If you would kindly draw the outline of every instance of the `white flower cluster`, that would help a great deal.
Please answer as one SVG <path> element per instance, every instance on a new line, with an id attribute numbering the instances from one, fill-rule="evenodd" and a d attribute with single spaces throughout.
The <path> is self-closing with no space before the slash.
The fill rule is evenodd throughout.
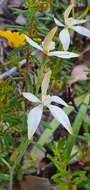
<path id="1" fill-rule="evenodd" d="M 69 58 L 78 57 L 79 55 L 75 53 L 67 51 L 53 51 L 55 48 L 55 42 L 52 41 L 52 37 L 53 39 L 55 32 L 56 34 L 57 28 L 58 27 L 54 27 L 47 35 L 42 43 L 42 44 L 41 46 L 37 44 L 37 43 L 27 36 L 26 37 L 26 41 L 33 47 L 41 51 L 46 55 L 51 56 L 55 56 L 60 58 L 64 58 L 68 59 Z"/>
<path id="2" fill-rule="evenodd" d="M 47 94 L 47 92 L 50 80 L 51 72 L 51 70 L 49 70 L 45 75 L 43 80 L 42 83 L 41 89 L 42 91 L 41 99 L 39 99 L 34 95 L 32 93 L 28 93 L 24 92 L 23 95 L 25 98 L 34 103 L 35 103 L 39 104 L 29 112 L 28 117 L 28 138 L 31 139 L 31 138 L 35 132 L 40 122 L 42 115 L 44 106 L 45 107 L 47 107 L 55 118 L 57 120 L 68 130 L 68 132 L 72 134 L 72 130 L 68 117 L 63 110 L 59 107 L 55 105 L 52 105 L 52 102 L 66 106 L 68 106 L 60 97 L 56 96 L 51 96 Z"/>
<path id="3" fill-rule="evenodd" d="M 59 38 L 62 44 L 65 51 L 68 50 L 70 43 L 70 36 L 69 29 L 71 29 L 77 32 L 82 35 L 87 36 L 85 37 L 90 37 L 90 30 L 89 30 L 86 28 L 82 26 L 78 26 L 81 24 L 85 23 L 86 21 L 85 19 L 79 20 L 80 19 L 75 19 L 72 17 L 69 18 L 70 13 L 73 7 L 73 5 L 70 5 L 66 10 L 64 13 L 64 23 L 62 23 L 58 20 L 55 18 L 54 19 L 55 22 L 57 26 L 65 28 L 62 30 L 61 31 L 59 35 Z"/>
<path id="4" fill-rule="evenodd" d="M 75 53 L 67 51 L 69 47 L 70 43 L 70 38 L 69 29 L 72 29 L 77 32 L 85 36 L 90 37 L 90 31 L 84 27 L 83 26 L 79 26 L 79 24 L 82 24 L 86 22 L 86 20 L 81 20 L 75 19 L 72 17 L 69 18 L 70 13 L 73 7 L 73 5 L 70 5 L 66 10 L 64 14 L 64 19 L 65 23 L 64 24 L 55 18 L 54 19 L 54 20 L 57 26 L 56 26 L 49 32 L 42 43 L 42 45 L 38 45 L 37 43 L 27 36 L 26 37 L 26 41 L 33 47 L 43 52 L 45 55 L 50 56 L 55 56 L 61 58 L 69 58 L 78 57 L 79 55 Z M 42 92 L 41 99 L 39 99 L 34 95 L 31 93 L 23 92 L 23 96 L 30 101 L 34 103 L 39 104 L 29 112 L 28 117 L 28 138 L 31 139 L 38 127 L 42 116 L 44 106 L 45 107 L 47 107 L 55 118 L 57 120 L 65 127 L 70 134 L 72 134 L 72 128 L 69 121 L 68 117 L 63 110 L 59 107 L 55 105 L 52 105 L 52 102 L 63 105 L 63 106 L 67 106 L 67 105 L 60 97 L 56 96 L 51 96 L 47 94 L 47 92 L 50 80 L 51 72 L 51 70 L 49 70 L 45 75 L 43 80 L 42 83 L 41 88 Z M 64 51 L 54 51 L 55 47 L 55 42 L 52 41 L 53 38 L 57 30 L 57 27 L 58 25 L 60 27 L 64 27 L 64 29 L 60 32 L 59 37 L 59 38 L 63 46 Z"/>

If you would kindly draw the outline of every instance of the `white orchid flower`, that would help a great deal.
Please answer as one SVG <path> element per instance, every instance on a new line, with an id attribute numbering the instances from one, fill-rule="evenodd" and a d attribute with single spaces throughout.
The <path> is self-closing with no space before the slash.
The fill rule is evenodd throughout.
<path id="1" fill-rule="evenodd" d="M 67 58 L 67 59 L 69 58 L 78 57 L 79 55 L 75 53 L 67 51 L 53 51 L 55 48 L 55 42 L 52 41 L 53 38 L 57 30 L 57 27 L 54 27 L 47 35 L 42 43 L 42 44 L 41 46 L 37 44 L 37 43 L 27 36 L 26 37 L 26 41 L 33 47 L 41 51 L 46 55 L 51 56 L 55 56 L 61 58 Z"/>
<path id="2" fill-rule="evenodd" d="M 69 17 L 71 11 L 74 6 L 75 5 L 70 5 L 66 10 L 64 13 L 64 24 L 59 21 L 58 19 L 54 18 L 54 20 L 57 26 L 62 27 L 64 27 L 63 31 L 62 29 L 59 35 L 59 38 L 62 44 L 65 51 L 67 51 L 69 47 L 70 43 L 70 36 L 69 29 L 72 29 L 82 35 L 87 36 L 85 37 L 90 37 L 90 30 L 89 30 L 86 28 L 82 26 L 79 25 L 82 24 L 86 22 L 86 20 L 84 19 L 81 20 L 77 19 L 72 18 L 74 17 Z"/>
<path id="3" fill-rule="evenodd" d="M 38 127 L 42 116 L 44 106 L 45 107 L 47 107 L 55 118 L 55 119 L 61 123 L 67 130 L 71 135 L 72 133 L 72 128 L 69 121 L 68 117 L 63 110 L 59 107 L 55 105 L 52 105 L 52 102 L 66 106 L 67 106 L 67 105 L 64 100 L 63 101 L 60 97 L 56 96 L 51 96 L 47 94 L 47 90 L 49 85 L 51 73 L 51 70 L 49 70 L 45 75 L 43 81 L 42 80 L 41 90 L 42 92 L 41 99 L 39 99 L 34 95 L 31 93 L 29 93 L 23 92 L 23 96 L 30 101 L 34 103 L 35 103 L 39 104 L 29 112 L 28 117 L 27 124 L 28 122 L 28 138 L 31 139 Z"/>

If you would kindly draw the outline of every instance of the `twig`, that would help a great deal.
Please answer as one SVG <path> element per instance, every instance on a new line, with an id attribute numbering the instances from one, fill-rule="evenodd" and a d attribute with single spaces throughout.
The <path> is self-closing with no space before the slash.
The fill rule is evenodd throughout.
<path id="1" fill-rule="evenodd" d="M 9 70 L 0 75 L 0 80 L 2 80 L 6 79 L 6 78 L 11 76 L 15 74 L 17 70 L 17 67 L 14 67 Z M 19 62 L 20 67 L 21 67 L 26 64 L 26 59 L 23 60 Z"/>

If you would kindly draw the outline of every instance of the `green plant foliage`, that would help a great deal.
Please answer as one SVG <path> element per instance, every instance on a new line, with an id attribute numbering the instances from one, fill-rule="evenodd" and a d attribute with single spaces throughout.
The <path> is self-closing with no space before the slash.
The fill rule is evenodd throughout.
<path id="1" fill-rule="evenodd" d="M 0 8 L 0 32 L 11 31 L 13 36 L 14 32 L 19 32 L 19 35 L 23 34 L 25 39 L 23 44 L 19 47 L 14 48 L 8 44 L 10 44 L 11 40 L 18 43 L 20 39 L 15 38 L 15 35 L 12 40 L 10 35 L 6 37 L 0 35 L 0 190 L 5 190 L 5 184 L 8 190 L 14 190 L 14 182 L 16 182 L 18 186 L 18 180 L 21 184 L 25 175 L 38 175 L 41 177 L 48 177 L 51 183 L 55 185 L 56 190 L 90 190 L 90 104 L 90 72 L 89 59 L 90 49 L 89 45 L 90 31 L 86 29 L 89 28 L 89 21 L 90 1 L 79 1 L 73 0 L 69 1 L 63 0 L 21 0 L 21 6 L 13 6 L 12 1 L 2 10 L 2 5 Z M 37 107 L 40 103 L 44 107 L 41 121 L 38 126 L 38 128 L 31 139 L 28 139 L 28 130 L 33 131 L 27 125 L 38 120 L 37 116 L 33 118 L 33 113 L 30 121 L 28 122 L 27 116 L 33 108 Z M 59 121 L 59 119 L 55 119 L 49 109 L 50 105 L 56 106 L 65 113 L 70 121 L 73 132 L 72 135 L 67 132 L 63 127 Z M 64 14 L 70 4 L 76 4 L 69 11 L 66 16 L 66 20 L 71 19 L 70 21 L 66 21 L 65 25 L 59 26 L 54 22 L 54 18 L 57 18 L 59 22 L 64 24 L 65 18 Z M 85 65 L 88 69 L 88 73 L 80 70 L 73 76 L 73 71 L 77 65 Z M 55 101 L 49 102 L 49 98 L 54 95 L 57 96 L 65 101 L 68 106 L 64 107 L 65 104 Z M 41 102 L 37 102 L 34 98 L 29 96 L 28 101 L 23 96 L 23 92 L 30 93 L 39 98 Z M 52 72 L 50 82 L 47 93 L 45 90 L 47 87 L 49 77 L 43 82 L 44 78 L 49 71 Z M 60 40 L 60 32 L 63 30 L 70 30 L 70 37 L 66 32 L 61 42 Z M 20 16 L 25 18 L 25 23 L 17 23 L 16 19 Z M 51 166 L 54 168 L 54 174 L 49 174 L 45 169 Z M 69 49 L 64 49 L 66 41 L 70 38 Z M 67 59 L 65 52 L 70 55 L 75 52 L 74 56 Z M 50 49 L 49 45 L 54 45 L 52 42 L 55 42 L 55 49 L 54 50 Z M 72 24 L 77 21 L 84 24 Z M 83 26 L 83 30 L 78 29 L 78 32 L 76 29 Z M 29 37 L 30 45 L 25 36 Z M 42 93 L 42 85 L 45 92 Z M 57 54 L 51 56 L 53 52 Z M 56 33 L 52 32 L 53 28 Z M 76 56 L 78 53 L 80 57 Z M 83 19 L 86 19 L 86 23 Z M 74 81 L 71 84 L 70 81 Z M 34 101 L 34 105 L 32 100 L 32 98 Z M 62 56 L 60 57 L 62 51 Z"/>

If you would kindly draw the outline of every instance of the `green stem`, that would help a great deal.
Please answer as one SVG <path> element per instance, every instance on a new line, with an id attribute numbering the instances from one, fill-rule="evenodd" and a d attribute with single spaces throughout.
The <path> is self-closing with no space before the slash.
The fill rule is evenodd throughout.
<path id="1" fill-rule="evenodd" d="M 14 165 L 12 169 L 12 171 L 14 171 L 16 167 L 20 162 L 24 154 L 27 149 L 29 144 L 30 144 L 31 140 L 30 142 L 26 137 L 23 141 L 23 143 L 22 141 L 19 147 L 17 153 L 18 151 L 18 156 L 16 160 L 15 161 Z"/>
<path id="2" fill-rule="evenodd" d="M 10 181 L 9 186 L 9 190 L 13 190 L 13 169 L 10 169 Z"/>
<path id="3" fill-rule="evenodd" d="M 30 143 L 27 138 L 24 138 L 23 143 L 22 141 L 17 151 L 17 155 L 16 153 L 17 157 L 15 157 L 13 161 L 15 161 L 14 165 L 11 167 L 10 165 L 9 169 L 10 173 L 10 177 L 9 190 L 13 190 L 13 178 L 14 172 L 16 168 L 16 167 L 20 162 L 25 152 L 26 151 L 29 144 Z"/>

